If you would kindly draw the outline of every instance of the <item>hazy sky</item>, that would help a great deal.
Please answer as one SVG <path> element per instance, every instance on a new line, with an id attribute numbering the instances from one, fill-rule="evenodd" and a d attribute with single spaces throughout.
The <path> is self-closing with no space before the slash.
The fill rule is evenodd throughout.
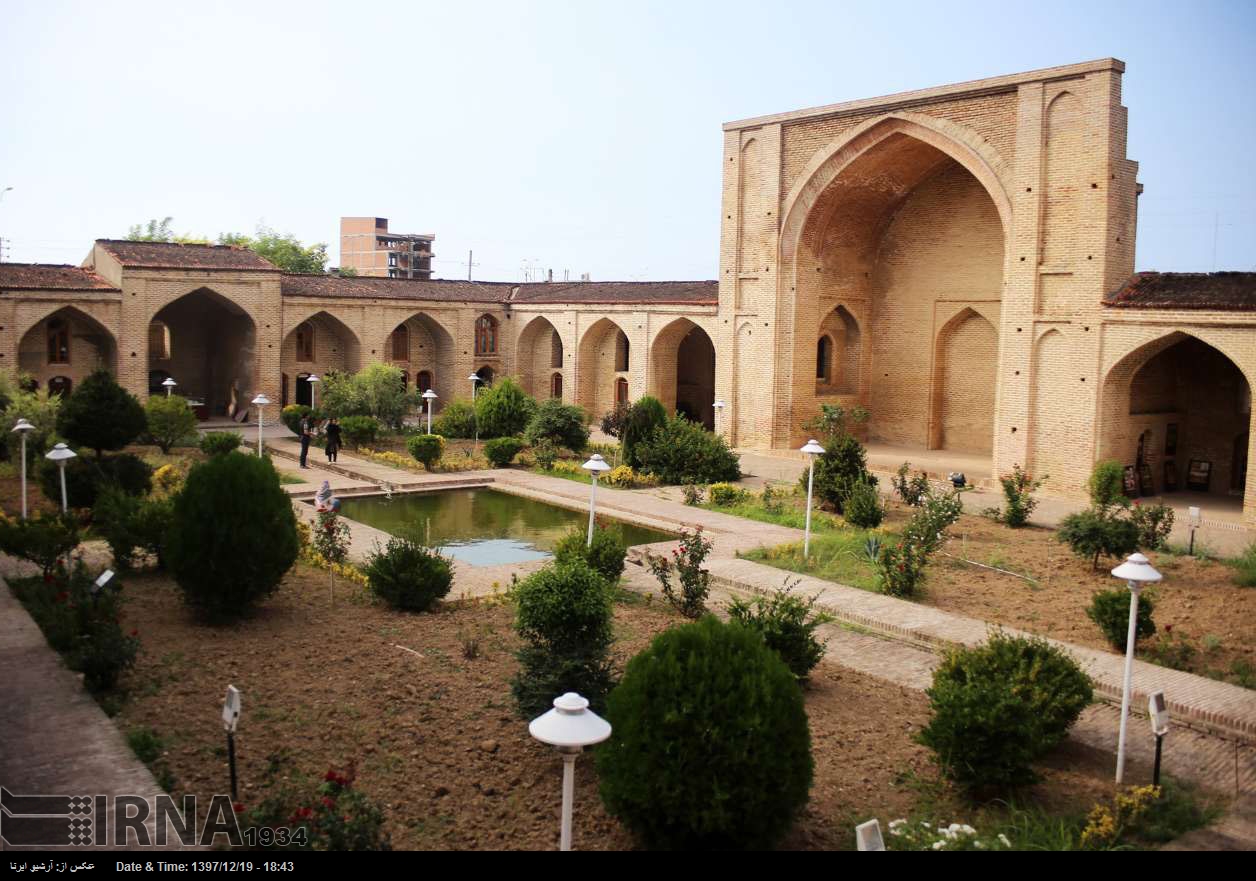
<path id="1" fill-rule="evenodd" d="M 122 237 L 133 223 L 172 214 L 177 231 L 207 235 L 254 229 L 260 221 L 309 241 L 328 241 L 336 264 L 339 215 L 384 215 L 399 232 L 435 232 L 438 275 L 465 278 L 468 249 L 474 249 L 477 279 L 518 280 L 526 263 L 601 279 L 715 278 L 718 258 L 721 122 L 1113 55 L 1127 62 L 1123 99 L 1130 112 L 1129 155 L 1142 165 L 1137 267 L 1166 270 L 1256 269 L 1256 2 L 998 2 L 602 2 L 275 2 L 76 2 L 0 0 L 0 190 L 0 227 L 8 260 L 79 263 L 96 237 Z"/>

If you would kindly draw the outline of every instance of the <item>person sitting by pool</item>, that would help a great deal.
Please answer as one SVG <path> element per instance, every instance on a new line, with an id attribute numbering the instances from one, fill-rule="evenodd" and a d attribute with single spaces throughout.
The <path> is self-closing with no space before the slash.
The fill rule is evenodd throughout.
<path id="1" fill-rule="evenodd" d="M 320 513 L 331 511 L 338 511 L 340 506 L 339 499 L 334 498 L 329 483 L 326 479 L 315 495 L 315 503 L 316 511 Z"/>

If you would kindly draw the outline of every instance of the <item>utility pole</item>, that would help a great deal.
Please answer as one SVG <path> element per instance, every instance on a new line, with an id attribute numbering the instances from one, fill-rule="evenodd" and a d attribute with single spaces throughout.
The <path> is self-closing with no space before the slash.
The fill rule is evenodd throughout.
<path id="1" fill-rule="evenodd" d="M 472 280 L 472 268 L 473 264 L 472 260 L 473 256 L 473 250 L 469 250 L 468 255 L 468 261 L 467 280 L 470 281 Z"/>

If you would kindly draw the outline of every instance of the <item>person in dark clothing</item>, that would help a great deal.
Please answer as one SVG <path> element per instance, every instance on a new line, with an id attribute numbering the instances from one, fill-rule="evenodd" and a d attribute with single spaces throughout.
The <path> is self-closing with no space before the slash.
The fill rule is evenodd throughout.
<path id="1" fill-rule="evenodd" d="M 336 418 L 331 418 L 328 423 L 325 430 L 326 436 L 326 445 L 325 450 L 329 463 L 333 463 L 337 461 L 337 454 L 342 444 L 341 429 Z"/>
<path id="2" fill-rule="evenodd" d="M 301 420 L 299 426 L 300 441 L 301 445 L 300 458 L 300 468 L 308 468 L 307 461 L 308 450 L 311 442 L 313 431 L 313 418 L 307 413 Z"/>

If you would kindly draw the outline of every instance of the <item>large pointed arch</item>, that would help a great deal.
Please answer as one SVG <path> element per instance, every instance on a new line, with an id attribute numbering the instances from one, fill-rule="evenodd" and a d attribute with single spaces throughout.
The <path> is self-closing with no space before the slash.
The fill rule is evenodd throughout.
<path id="1" fill-rule="evenodd" d="M 649 393 L 658 398 L 668 412 L 679 412 L 713 430 L 714 416 L 716 354 L 713 342 L 707 330 L 690 319 L 681 317 L 671 321 L 656 333 L 651 344 L 647 382 Z"/>
<path id="2" fill-rule="evenodd" d="M 561 375 L 566 365 L 566 356 L 560 331 L 547 316 L 537 315 L 527 322 L 520 333 L 515 347 L 516 361 L 516 373 L 525 391 L 537 398 L 552 396 L 554 387 L 552 377 L 556 374 Z"/>
<path id="3" fill-rule="evenodd" d="M 146 374 L 149 378 L 164 372 L 176 380 L 180 394 L 201 404 L 196 410 L 202 418 L 235 418 L 249 409 L 251 401 L 259 389 L 259 370 L 257 346 L 257 326 L 251 314 L 236 302 L 209 287 L 201 287 L 169 300 L 150 314 L 143 347 L 147 358 L 154 324 L 162 326 L 169 339 L 168 358 L 148 359 Z"/>
<path id="4" fill-rule="evenodd" d="M 617 370 L 616 354 L 622 350 L 623 342 L 628 338 L 626 329 L 611 317 L 601 317 L 582 332 L 577 348 L 577 361 L 578 385 L 576 402 L 598 418 L 615 407 L 616 383 L 617 378 L 627 378 L 631 382 L 631 359 L 626 370 Z"/>
<path id="5" fill-rule="evenodd" d="M 52 380 L 68 378 L 75 383 L 95 370 L 106 369 L 116 374 L 118 345 L 115 336 L 101 321 L 89 313 L 72 305 L 53 306 L 34 321 L 29 322 L 18 339 L 18 369 L 29 374 L 41 386 L 47 386 Z"/>
<path id="6" fill-rule="evenodd" d="M 438 396 L 435 412 L 439 411 L 445 402 L 457 395 L 467 384 L 458 385 L 454 370 L 455 348 L 453 335 L 439 319 L 425 311 L 418 311 L 407 316 L 392 327 L 381 344 L 387 361 L 401 368 L 408 378 L 413 377 L 416 389 L 425 382 Z M 393 346 L 397 339 L 398 328 L 404 330 L 405 358 L 397 358 Z"/>
<path id="7" fill-rule="evenodd" d="M 284 374 L 296 375 L 300 373 L 321 375 L 329 371 L 352 373 L 362 368 L 361 341 L 354 329 L 330 311 L 314 309 L 303 315 L 293 315 L 287 325 L 281 349 L 281 363 Z"/>

